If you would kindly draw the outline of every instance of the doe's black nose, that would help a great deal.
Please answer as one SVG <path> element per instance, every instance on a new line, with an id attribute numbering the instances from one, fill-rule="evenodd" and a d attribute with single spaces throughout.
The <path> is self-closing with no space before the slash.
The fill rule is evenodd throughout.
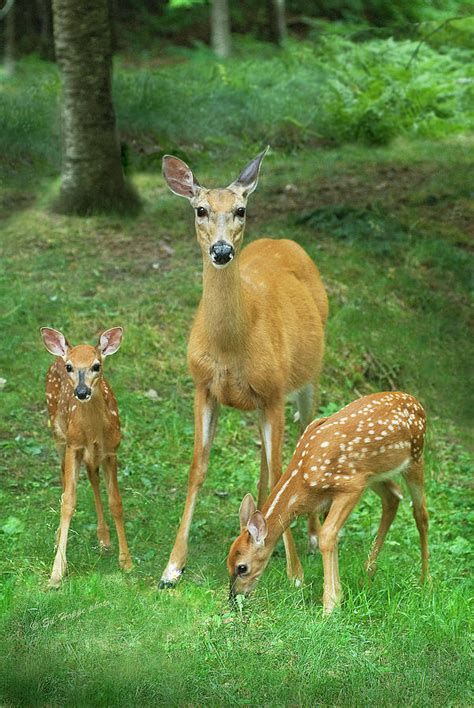
<path id="1" fill-rule="evenodd" d="M 210 254 L 214 263 L 221 265 L 227 264 L 234 256 L 234 249 L 232 245 L 226 242 L 221 240 L 213 244 L 210 249 Z"/>
<path id="2" fill-rule="evenodd" d="M 78 399 L 83 400 L 84 400 L 89 397 L 91 393 L 91 389 L 87 386 L 84 384 L 80 384 L 76 387 L 75 392 L 75 394 Z"/>

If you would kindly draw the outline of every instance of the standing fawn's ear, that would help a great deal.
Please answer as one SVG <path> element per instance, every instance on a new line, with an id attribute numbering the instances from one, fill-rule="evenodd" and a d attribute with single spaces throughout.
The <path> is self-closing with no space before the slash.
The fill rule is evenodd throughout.
<path id="1" fill-rule="evenodd" d="M 69 350 L 70 346 L 63 334 L 57 330 L 51 328 L 43 327 L 40 330 L 45 347 L 49 352 L 55 356 L 66 358 Z"/>
<path id="2" fill-rule="evenodd" d="M 169 187 L 174 194 L 190 199 L 196 196 L 200 190 L 200 186 L 187 164 L 178 158 L 170 155 L 164 155 L 162 162 L 162 173 Z"/>
<path id="3" fill-rule="evenodd" d="M 262 162 L 269 149 L 268 145 L 264 150 L 255 157 L 244 169 L 236 180 L 229 185 L 228 189 L 235 192 L 239 193 L 244 197 L 249 196 L 255 189 L 257 185 L 260 168 Z"/>
<path id="4" fill-rule="evenodd" d="M 267 525 L 264 517 L 262 513 L 257 510 L 251 516 L 247 523 L 247 528 L 256 546 L 264 546 L 264 541 L 267 535 L 268 531 Z"/>
<path id="5" fill-rule="evenodd" d="M 240 530 L 243 531 L 247 526 L 248 521 L 252 515 L 256 510 L 256 505 L 253 498 L 251 494 L 246 494 L 241 504 L 239 512 L 240 520 Z"/>
<path id="6" fill-rule="evenodd" d="M 103 358 L 115 353 L 120 347 L 123 335 L 123 331 L 122 327 L 115 327 L 104 332 L 100 335 L 98 347 Z"/>

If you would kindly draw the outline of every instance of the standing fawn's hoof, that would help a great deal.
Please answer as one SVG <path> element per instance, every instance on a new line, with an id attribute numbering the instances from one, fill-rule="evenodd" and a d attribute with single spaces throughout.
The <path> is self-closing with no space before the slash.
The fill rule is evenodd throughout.
<path id="1" fill-rule="evenodd" d="M 56 576 L 52 576 L 49 580 L 48 582 L 47 589 L 58 589 L 61 587 L 62 579 L 61 577 Z"/>
<path id="2" fill-rule="evenodd" d="M 109 554 L 112 549 L 110 542 L 108 544 L 102 541 L 99 541 L 99 550 L 101 554 Z"/>
<path id="3" fill-rule="evenodd" d="M 364 565 L 366 571 L 368 576 L 369 580 L 372 580 L 375 574 L 377 567 L 376 562 L 371 562 L 367 560 Z"/>
<path id="4" fill-rule="evenodd" d="M 167 589 L 174 588 L 182 576 L 185 568 L 184 567 L 181 569 L 174 565 L 170 563 L 165 570 L 161 578 L 159 585 L 159 589 Z"/>
<path id="5" fill-rule="evenodd" d="M 133 568 L 133 563 L 130 555 L 122 555 L 120 556 L 119 557 L 119 564 L 121 569 L 128 572 L 132 570 Z"/>

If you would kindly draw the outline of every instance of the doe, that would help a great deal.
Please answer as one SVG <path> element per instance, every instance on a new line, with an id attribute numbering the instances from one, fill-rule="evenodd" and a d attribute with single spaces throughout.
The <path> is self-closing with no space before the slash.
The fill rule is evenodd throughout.
<path id="1" fill-rule="evenodd" d="M 240 508 L 241 533 L 231 546 L 227 561 L 232 596 L 251 592 L 266 566 L 278 539 L 294 518 L 308 512 L 329 510 L 319 534 L 319 545 L 323 559 L 324 573 L 323 610 L 329 614 L 338 603 L 342 595 L 339 577 L 337 544 L 339 532 L 366 488 L 371 487 L 382 499 L 382 517 L 366 567 L 371 576 L 375 571 L 376 561 L 402 497 L 400 488 L 390 479 L 401 473 L 406 482 L 413 501 L 413 512 L 420 538 L 422 561 L 422 583 L 428 576 L 428 516 L 425 503 L 423 469 L 423 451 L 426 423 L 424 409 L 415 398 L 403 392 L 386 392 L 361 397 L 332 416 L 313 421 L 301 436 L 289 465 L 259 512 L 250 494 L 245 495 Z"/>
<path id="2" fill-rule="evenodd" d="M 121 327 L 112 328 L 101 334 L 96 347 L 84 344 L 71 347 L 62 333 L 54 329 L 43 327 L 40 331 L 47 350 L 57 358 L 48 370 L 46 382 L 46 397 L 52 432 L 61 460 L 62 483 L 61 516 L 57 536 L 57 550 L 49 583 L 50 587 L 59 587 L 66 570 L 66 550 L 69 527 L 76 505 L 76 489 L 80 465 L 84 461 L 94 494 L 98 520 L 97 535 L 101 549 L 110 548 L 109 528 L 105 521 L 99 486 L 99 466 L 103 465 L 110 509 L 115 522 L 119 545 L 119 563 L 123 570 L 131 570 L 132 562 L 125 535 L 122 502 L 118 486 L 116 453 L 121 438 L 119 415 L 115 396 L 102 374 L 103 359 L 117 351 L 121 343 L 123 332 Z"/>
<path id="3" fill-rule="evenodd" d="M 194 417 L 195 423 L 194 455 L 190 469 L 186 501 L 178 533 L 159 587 L 171 586 L 179 580 L 186 561 L 189 531 L 198 491 L 205 478 L 220 404 L 246 411 L 257 410 L 262 444 L 258 500 L 261 505 L 266 498 L 268 483 L 274 487 L 281 473 L 281 452 L 284 427 L 284 401 L 287 394 L 295 391 L 302 430 L 311 419 L 315 389 L 318 385 L 324 346 L 324 328 L 327 317 L 327 297 L 315 264 L 302 248 L 291 240 L 258 239 L 242 250 L 248 196 L 255 190 L 265 150 L 247 165 L 236 180 L 224 189 L 207 189 L 198 183 L 189 167 L 177 157 L 165 156 L 163 160 L 163 174 L 171 190 L 177 195 L 188 198 L 194 210 L 196 233 L 203 257 L 203 293 L 191 331 L 188 348 L 188 363 L 195 385 Z M 284 535 L 289 577 L 297 581 L 302 579 L 302 569 L 291 534 L 288 528 Z M 309 532 L 314 535 L 316 521 L 313 517 Z"/>

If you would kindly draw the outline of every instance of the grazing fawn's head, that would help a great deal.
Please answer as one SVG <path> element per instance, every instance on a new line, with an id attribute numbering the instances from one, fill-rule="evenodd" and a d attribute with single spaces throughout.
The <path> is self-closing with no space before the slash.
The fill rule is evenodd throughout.
<path id="1" fill-rule="evenodd" d="M 247 595 L 252 591 L 265 568 L 270 556 L 270 550 L 265 544 L 267 533 L 267 525 L 263 514 L 256 509 L 255 503 L 251 495 L 247 494 L 242 501 L 239 512 L 241 533 L 231 546 L 227 559 L 227 563 L 230 580 L 230 596 L 234 597 L 239 594 Z"/>
<path id="2" fill-rule="evenodd" d="M 200 185 L 187 165 L 180 159 L 166 154 L 163 159 L 163 175 L 169 187 L 174 194 L 188 198 L 195 211 L 195 222 L 197 237 L 204 257 L 209 258 L 213 266 L 218 269 L 224 268 L 232 261 L 242 244 L 245 223 L 247 199 L 257 186 L 259 172 L 262 161 L 268 151 L 268 147 L 245 167 L 237 179 L 224 189 L 208 189 Z"/>
<path id="3" fill-rule="evenodd" d="M 72 348 L 62 333 L 54 329 L 43 327 L 41 333 L 46 349 L 55 356 L 63 360 L 68 381 L 72 388 L 76 399 L 82 402 L 88 401 L 93 397 L 96 386 L 102 375 L 102 364 L 103 358 L 115 353 L 120 347 L 124 329 L 117 327 L 107 330 L 100 335 L 97 346 L 81 344 Z"/>

